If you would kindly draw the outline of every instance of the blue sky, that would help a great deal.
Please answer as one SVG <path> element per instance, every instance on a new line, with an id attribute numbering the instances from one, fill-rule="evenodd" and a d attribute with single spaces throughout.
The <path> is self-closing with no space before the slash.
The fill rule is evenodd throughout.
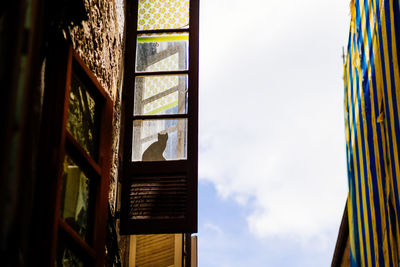
<path id="1" fill-rule="evenodd" d="M 331 262 L 332 251 L 334 243 L 324 240 L 310 240 L 310 244 L 305 245 L 289 236 L 278 236 L 267 238 L 258 238 L 248 231 L 246 219 L 248 212 L 246 207 L 238 205 L 232 201 L 219 198 L 212 184 L 201 182 L 199 189 L 200 196 L 199 201 L 199 266 L 214 266 L 218 267 L 231 266 L 329 266 Z M 336 229 L 333 229 L 325 233 L 331 240 L 335 239 L 337 234 Z M 322 244 L 322 247 L 317 247 L 313 244 Z"/>
<path id="2" fill-rule="evenodd" d="M 342 47 L 347 45 L 349 21 L 349 1 L 307 0 L 300 1 L 256 0 L 200 0 L 200 102 L 199 179 L 199 267 L 225 266 L 329 266 L 331 261 L 347 193 L 343 108 L 343 84 Z"/>

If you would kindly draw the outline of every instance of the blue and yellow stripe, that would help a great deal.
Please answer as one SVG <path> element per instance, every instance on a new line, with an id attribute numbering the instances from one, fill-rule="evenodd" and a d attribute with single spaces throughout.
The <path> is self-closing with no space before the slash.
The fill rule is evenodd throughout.
<path id="1" fill-rule="evenodd" d="M 351 257 L 351 266 L 399 266 L 400 244 L 400 196 L 400 160 L 399 156 L 400 146 L 400 76 L 399 69 L 400 55 L 398 49 L 400 42 L 400 6 L 398 0 L 352 0 L 351 5 L 351 19 L 346 61 L 344 68 L 344 83 L 345 91 L 344 98 L 347 160 L 349 194 L 348 201 L 349 229 Z"/>

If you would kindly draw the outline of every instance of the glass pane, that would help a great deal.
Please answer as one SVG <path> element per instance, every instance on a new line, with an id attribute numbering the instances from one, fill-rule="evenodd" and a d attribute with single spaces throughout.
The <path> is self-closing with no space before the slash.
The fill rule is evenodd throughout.
<path id="1" fill-rule="evenodd" d="M 89 154 L 93 159 L 97 160 L 98 146 L 99 131 L 98 131 L 100 115 L 99 105 L 95 101 L 94 96 L 90 94 L 85 85 L 74 72 L 71 77 L 69 104 L 67 128 L 79 143 Z"/>
<path id="2" fill-rule="evenodd" d="M 187 119 L 164 119 L 162 120 L 135 120 L 133 124 L 133 145 L 132 152 L 133 150 L 132 159 L 134 161 L 155 161 L 174 160 L 187 159 Z"/>
<path id="3" fill-rule="evenodd" d="M 61 200 L 61 209 L 60 207 L 61 216 L 83 239 L 87 241 L 92 228 L 89 221 L 90 198 L 90 182 L 88 178 L 78 165 L 66 154 L 64 161 L 64 173 Z"/>
<path id="4" fill-rule="evenodd" d="M 134 100 L 135 98 L 134 113 L 136 115 L 151 115 L 174 114 L 187 114 L 187 95 L 188 75 L 165 75 L 163 76 L 146 76 L 136 77 L 135 86 L 135 93 Z"/>
<path id="5" fill-rule="evenodd" d="M 139 34 L 137 40 L 136 71 L 143 72 L 170 71 L 183 70 L 187 70 L 188 62 L 188 33 L 166 33 L 162 34 Z"/>
<path id="6" fill-rule="evenodd" d="M 189 20 L 189 0 L 164 0 L 160 1 L 150 0 L 140 0 L 138 8 L 138 30 L 168 29 L 188 28 Z"/>

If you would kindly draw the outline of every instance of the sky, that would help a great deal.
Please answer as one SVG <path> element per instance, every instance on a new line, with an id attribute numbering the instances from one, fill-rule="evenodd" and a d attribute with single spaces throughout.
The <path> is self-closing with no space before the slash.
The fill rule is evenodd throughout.
<path id="1" fill-rule="evenodd" d="M 248 0 L 244 1 L 228 0 L 200 0 L 200 51 L 199 192 L 198 260 L 200 267 L 273 266 L 330 266 L 348 191 L 347 183 L 343 102 L 343 73 L 342 48 L 347 46 L 348 31 L 350 19 L 349 0 L 336 1 L 328 0 Z"/>

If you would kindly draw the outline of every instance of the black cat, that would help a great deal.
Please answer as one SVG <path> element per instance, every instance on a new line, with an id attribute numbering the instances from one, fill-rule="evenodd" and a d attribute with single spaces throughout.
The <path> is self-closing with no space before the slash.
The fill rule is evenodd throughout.
<path id="1" fill-rule="evenodd" d="M 158 141 L 155 142 L 150 145 L 144 152 L 142 156 L 142 161 L 164 161 L 166 160 L 163 155 L 164 150 L 165 150 L 168 138 L 168 133 L 163 134 L 159 133 L 158 134 Z"/>

